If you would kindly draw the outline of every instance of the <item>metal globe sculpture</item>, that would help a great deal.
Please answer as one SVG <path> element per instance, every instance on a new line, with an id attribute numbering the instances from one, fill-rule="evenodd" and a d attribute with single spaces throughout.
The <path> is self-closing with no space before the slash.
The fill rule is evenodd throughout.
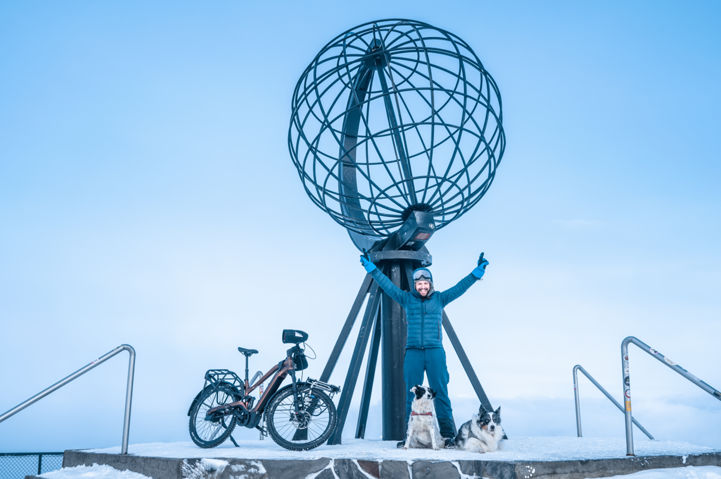
<path id="1" fill-rule="evenodd" d="M 357 246 L 363 249 L 397 231 L 414 210 L 428 212 L 433 216 L 435 231 L 456 219 L 476 204 L 489 188 L 505 148 L 501 98 L 495 82 L 468 44 L 452 33 L 418 21 L 393 19 L 366 23 L 340 34 L 323 47 L 300 77 L 293 94 L 289 141 L 290 154 L 309 197 L 337 222 L 347 228 Z"/>
<path id="2" fill-rule="evenodd" d="M 413 288 L 412 269 L 432 262 L 425 244 L 433 233 L 471 209 L 483 196 L 491 185 L 505 148 L 501 98 L 496 84 L 468 44 L 450 32 L 413 20 L 392 19 L 366 23 L 342 33 L 323 47 L 301 76 L 294 90 L 288 140 L 291 157 L 310 199 L 346 229 L 357 248 L 368 252 L 373 262 L 400 288 Z M 339 444 L 366 349 L 368 357 L 355 437 L 364 437 L 377 360 L 382 354 L 382 433 L 384 439 L 401 439 L 405 431 L 405 387 L 402 373 L 406 334 L 403 310 L 367 275 L 362 284 L 320 378 L 328 382 L 363 304 L 365 309 L 338 404 L 338 426 L 328 443 Z M 445 312 L 442 324 L 477 395 L 486 409 L 493 409 Z"/>

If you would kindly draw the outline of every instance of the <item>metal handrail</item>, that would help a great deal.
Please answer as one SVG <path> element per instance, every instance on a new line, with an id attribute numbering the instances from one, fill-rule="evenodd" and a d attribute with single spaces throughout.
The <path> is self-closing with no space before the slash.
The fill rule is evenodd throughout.
<path id="1" fill-rule="evenodd" d="M 597 382 L 582 366 L 577 364 L 573 368 L 573 381 L 577 431 L 577 436 L 582 438 L 582 432 L 580 412 L 580 401 L 578 383 L 578 371 L 584 374 L 594 386 L 600 390 L 623 414 L 624 410 L 620 403 L 613 398 L 610 393 Z M 634 418 L 632 418 L 633 423 L 650 439 L 654 441 L 654 437 Z"/>
<path id="2" fill-rule="evenodd" d="M 630 374 L 630 369 L 628 351 L 628 345 L 632 343 L 665 365 L 717 399 L 721 401 L 721 391 L 717 390 L 689 372 L 640 340 L 632 336 L 628 336 L 621 342 L 622 371 L 625 405 L 625 424 L 626 436 L 627 456 L 634 456 L 631 405 Z"/>
<path id="3" fill-rule="evenodd" d="M 128 351 L 129 355 L 129 359 L 128 376 L 127 380 L 124 418 L 121 454 L 127 454 L 129 429 L 133 387 L 135 359 L 136 354 L 133 347 L 126 344 L 122 344 L 104 355 L 93 361 L 28 399 L 19 404 L 13 408 L 0 415 L 0 423 L 14 415 L 70 382 L 82 375 L 98 366 L 123 351 Z"/>

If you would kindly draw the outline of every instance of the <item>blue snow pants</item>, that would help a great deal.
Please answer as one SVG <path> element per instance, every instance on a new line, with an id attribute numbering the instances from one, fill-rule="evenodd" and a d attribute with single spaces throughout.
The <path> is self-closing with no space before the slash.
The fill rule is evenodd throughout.
<path id="1" fill-rule="evenodd" d="M 447 438 L 456 436 L 456 430 L 447 387 L 449 380 L 449 374 L 447 369 L 445 352 L 443 348 L 432 348 L 428 349 L 406 349 L 404 363 L 404 377 L 407 392 L 406 407 L 406 419 L 410 418 L 411 405 L 415 396 L 409 389 L 416 385 L 422 385 L 425 371 L 430 388 L 436 392 L 435 407 L 441 435 Z"/>

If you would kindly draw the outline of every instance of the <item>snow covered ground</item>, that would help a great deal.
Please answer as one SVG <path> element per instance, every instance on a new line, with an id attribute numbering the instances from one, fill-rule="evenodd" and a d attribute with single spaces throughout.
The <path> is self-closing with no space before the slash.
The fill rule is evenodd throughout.
<path id="1" fill-rule="evenodd" d="M 417 459 L 456 460 L 462 459 L 469 460 L 479 459 L 481 455 L 464 451 L 448 449 L 436 451 L 425 449 L 396 449 L 394 441 L 349 439 L 339 446 L 325 445 L 309 451 L 289 451 L 267 440 L 241 440 L 237 448 L 228 443 L 213 449 L 200 449 L 191 442 L 131 444 L 128 451 L 134 455 L 158 457 L 189 458 L 205 457 L 214 458 L 248 458 L 252 459 L 297 458 L 309 459 L 322 458 L 390 459 L 400 460 Z M 502 442 L 501 450 L 482 455 L 483 460 L 509 461 L 514 460 L 543 461 L 589 459 L 618 458 L 626 457 L 625 439 L 621 438 L 561 437 L 518 437 Z M 713 448 L 683 442 L 635 440 L 635 455 L 683 455 L 713 452 Z M 99 453 L 119 453 L 119 447 L 90 450 Z"/>

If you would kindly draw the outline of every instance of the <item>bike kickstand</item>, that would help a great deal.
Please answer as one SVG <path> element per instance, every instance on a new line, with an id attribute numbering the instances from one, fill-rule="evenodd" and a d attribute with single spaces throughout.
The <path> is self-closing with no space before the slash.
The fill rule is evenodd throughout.
<path id="1" fill-rule="evenodd" d="M 229 437 L 232 442 L 235 446 L 236 447 L 240 447 L 236 441 L 231 434 Z"/>

